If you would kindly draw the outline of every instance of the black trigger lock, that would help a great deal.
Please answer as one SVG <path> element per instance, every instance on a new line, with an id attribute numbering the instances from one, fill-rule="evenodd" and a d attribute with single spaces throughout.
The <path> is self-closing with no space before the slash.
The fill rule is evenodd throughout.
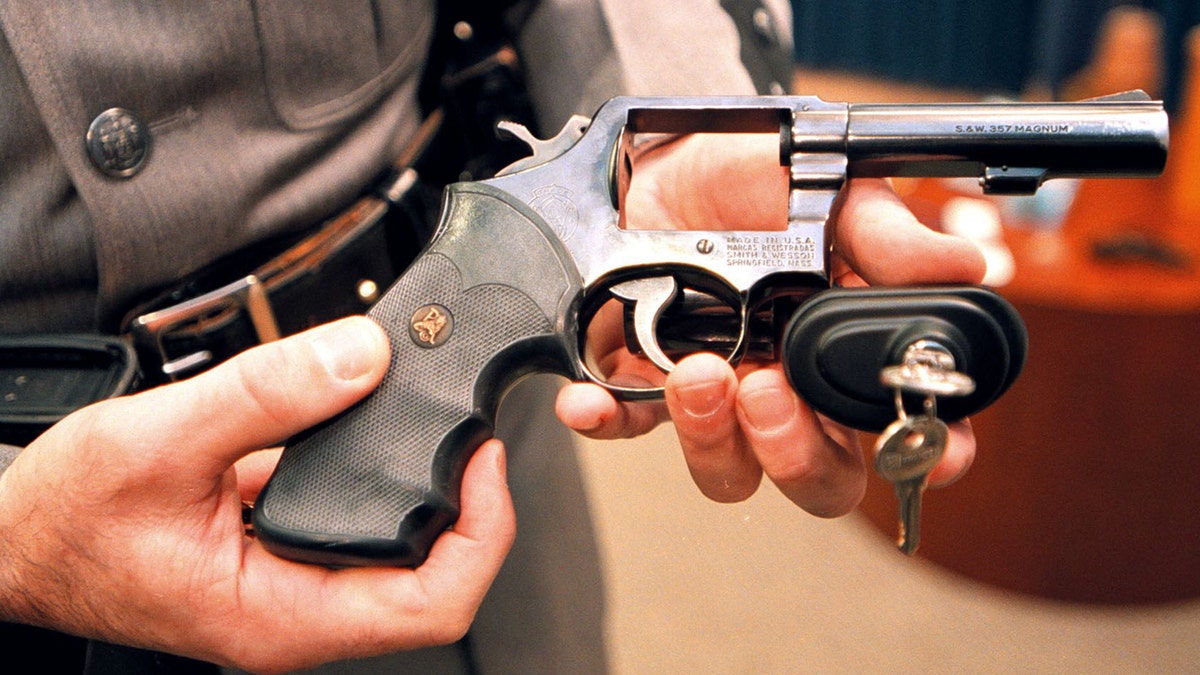
<path id="1" fill-rule="evenodd" d="M 877 433 L 897 418 L 895 392 L 880 381 L 882 369 L 900 364 L 908 348 L 921 341 L 933 342 L 952 357 L 955 370 L 975 380 L 973 393 L 937 398 L 937 416 L 949 423 L 980 411 L 998 399 L 1017 378 L 1025 362 L 1028 340 L 1025 324 L 1011 304 L 989 288 L 975 286 L 836 288 L 817 293 L 799 307 L 784 331 L 782 363 L 793 388 L 815 409 L 841 424 Z M 907 412 L 920 414 L 923 396 L 906 394 L 902 400 Z"/>

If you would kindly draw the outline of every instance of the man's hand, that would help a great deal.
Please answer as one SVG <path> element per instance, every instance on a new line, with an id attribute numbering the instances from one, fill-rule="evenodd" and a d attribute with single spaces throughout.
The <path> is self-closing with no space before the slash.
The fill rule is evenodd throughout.
<path id="1" fill-rule="evenodd" d="M 121 643 L 172 652 L 256 671 L 284 671 L 330 661 L 454 641 L 465 632 L 511 544 L 516 526 L 506 485 L 503 447 L 494 440 L 481 447 L 467 467 L 462 490 L 462 515 L 454 529 L 439 538 L 427 561 L 417 569 L 365 568 L 335 570 L 278 559 L 244 532 L 242 502 L 253 501 L 272 469 L 279 452 L 258 452 L 343 410 L 376 387 L 387 368 L 389 349 L 384 332 L 366 318 L 351 318 L 254 349 L 194 379 L 90 406 L 64 419 L 29 446 L 0 478 L 0 617 Z"/>
<path id="2" fill-rule="evenodd" d="M 569 384 L 558 397 L 557 414 L 568 426 L 593 438 L 617 438 L 641 435 L 669 417 L 674 423 L 691 474 L 704 495 L 721 502 L 745 500 L 756 491 L 764 471 L 789 499 L 815 515 L 830 517 L 845 514 L 857 505 L 865 491 L 867 472 L 856 432 L 819 416 L 793 392 L 779 364 L 742 364 L 736 373 L 720 357 L 702 353 L 681 360 L 665 381 L 665 404 L 620 403 L 596 384 Z M 787 174 L 775 158 L 779 142 L 772 136 L 693 136 L 663 147 L 636 163 L 625 205 L 627 221 L 639 228 L 767 230 L 780 228 L 787 208 Z M 850 180 L 835 209 L 831 278 L 841 286 L 979 283 L 986 269 L 982 255 L 971 242 L 930 230 L 917 221 L 883 179 Z M 612 333 L 592 342 L 617 376 L 662 382 L 662 376 L 644 359 L 631 356 L 625 348 L 615 318 Z M 966 421 L 952 425 L 949 447 L 930 479 L 933 485 L 950 483 L 968 468 L 974 456 L 974 439 Z"/>

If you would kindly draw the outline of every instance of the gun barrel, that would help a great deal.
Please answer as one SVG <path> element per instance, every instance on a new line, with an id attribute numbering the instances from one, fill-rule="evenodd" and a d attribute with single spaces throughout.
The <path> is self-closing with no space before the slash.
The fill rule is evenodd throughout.
<path id="1" fill-rule="evenodd" d="M 1167 159 L 1168 123 L 1161 101 L 1153 101 L 1140 91 L 1071 103 L 850 104 L 845 143 L 849 176 L 981 176 L 985 187 L 997 192 L 1032 192 L 1045 179 L 1062 177 L 1115 176 L 1143 177 L 1160 175 Z"/>

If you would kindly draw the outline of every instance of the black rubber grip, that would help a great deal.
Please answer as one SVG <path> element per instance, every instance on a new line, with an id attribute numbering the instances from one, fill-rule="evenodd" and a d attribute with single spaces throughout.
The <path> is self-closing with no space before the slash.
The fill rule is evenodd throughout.
<path id="1" fill-rule="evenodd" d="M 333 566 L 378 564 L 416 566 L 425 559 L 434 541 L 459 516 L 459 491 L 464 468 L 471 455 L 492 433 L 495 413 L 504 390 L 524 373 L 552 371 L 572 376 L 569 354 L 576 338 L 564 334 L 564 308 L 572 306 L 579 291 L 578 274 L 549 229 L 531 210 L 502 191 L 477 183 L 460 183 L 448 188 L 441 223 L 430 246 L 367 314 L 387 331 L 393 349 L 389 370 L 378 389 L 349 411 L 291 440 L 253 512 L 256 533 L 270 551 L 287 558 Z"/>

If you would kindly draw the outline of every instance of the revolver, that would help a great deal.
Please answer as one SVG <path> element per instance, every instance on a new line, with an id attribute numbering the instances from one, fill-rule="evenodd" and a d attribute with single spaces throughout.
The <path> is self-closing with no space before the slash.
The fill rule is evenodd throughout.
<path id="1" fill-rule="evenodd" d="M 855 427 L 878 430 L 896 415 L 888 390 L 879 383 L 878 372 L 913 342 L 934 336 L 980 381 L 977 393 L 940 414 L 956 419 L 982 407 L 1004 392 L 1024 361 L 1024 327 L 1011 307 L 985 288 L 830 289 L 831 211 L 847 178 L 859 176 L 976 176 L 986 194 L 1028 194 L 1053 177 L 1157 176 L 1165 165 L 1169 133 L 1162 103 L 1135 92 L 1071 103 L 848 104 L 806 96 L 734 97 L 621 97 L 610 100 L 589 119 L 574 116 L 556 136 L 541 141 L 514 124 L 507 129 L 528 142 L 532 153 L 487 180 L 454 183 L 445 188 L 439 222 L 425 250 L 367 313 L 387 330 L 393 353 L 381 386 L 354 407 L 290 440 L 253 511 L 253 530 L 268 549 L 285 558 L 330 566 L 378 565 L 417 566 L 459 513 L 459 489 L 467 459 L 491 435 L 496 411 L 505 390 L 524 375 L 544 371 L 601 384 L 623 401 L 661 397 L 663 389 L 610 382 L 587 356 L 588 326 L 603 307 L 615 301 L 622 310 L 629 346 L 666 372 L 685 352 L 718 347 L 733 364 L 748 355 L 783 359 L 792 384 L 815 408 Z M 621 191 L 628 178 L 630 152 L 638 139 L 669 138 L 696 133 L 760 133 L 778 138 L 779 161 L 788 171 L 787 229 L 767 232 L 635 230 L 621 228 Z"/>

